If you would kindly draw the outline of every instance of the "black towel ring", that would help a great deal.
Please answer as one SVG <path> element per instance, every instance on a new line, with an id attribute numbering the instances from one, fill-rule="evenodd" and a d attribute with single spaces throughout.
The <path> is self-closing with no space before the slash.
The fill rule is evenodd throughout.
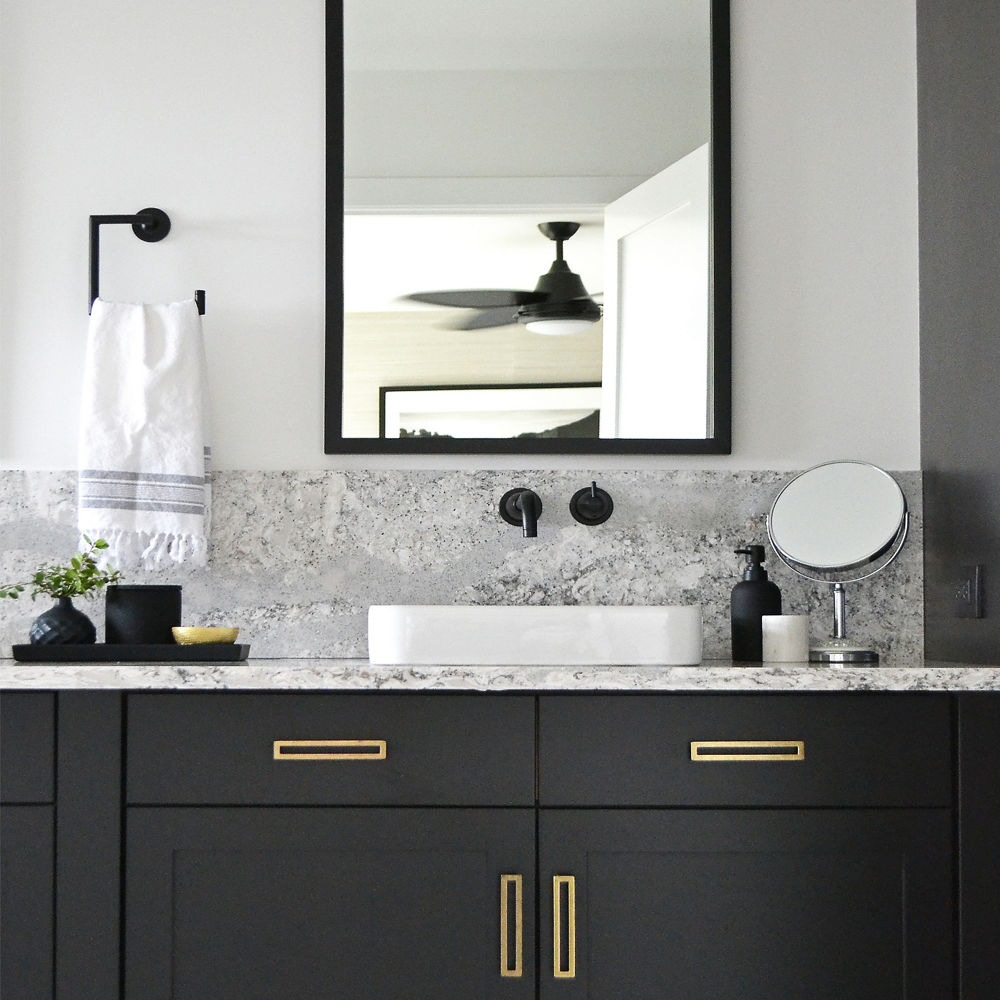
<path id="1" fill-rule="evenodd" d="M 93 302 L 99 297 L 99 252 L 100 226 L 106 224 L 130 224 L 136 237 L 145 242 L 158 242 L 166 237 L 171 227 L 170 220 L 166 213 L 157 208 L 146 208 L 134 215 L 93 215 L 89 216 L 90 230 L 90 305 L 88 312 L 92 310 Z M 199 288 L 194 294 L 199 314 L 205 315 L 205 291 Z"/>

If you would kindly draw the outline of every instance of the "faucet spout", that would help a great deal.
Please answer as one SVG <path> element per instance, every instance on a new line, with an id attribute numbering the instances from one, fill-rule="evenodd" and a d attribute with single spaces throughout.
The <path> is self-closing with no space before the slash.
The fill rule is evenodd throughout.
<path id="1" fill-rule="evenodd" d="M 520 494 L 515 504 L 520 510 L 522 517 L 522 530 L 524 538 L 537 536 L 537 520 L 540 513 L 540 501 L 536 493 L 526 488 Z"/>
<path id="2" fill-rule="evenodd" d="M 540 498 L 534 491 L 524 488 L 516 488 L 506 492 L 500 502 L 499 511 L 502 518 L 510 524 L 522 526 L 522 537 L 537 537 L 537 523 L 542 511 L 542 506 Z"/>

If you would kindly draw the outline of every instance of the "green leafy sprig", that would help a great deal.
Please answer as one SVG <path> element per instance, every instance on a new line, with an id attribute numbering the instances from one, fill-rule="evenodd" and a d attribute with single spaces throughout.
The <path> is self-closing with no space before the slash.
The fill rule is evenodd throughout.
<path id="1" fill-rule="evenodd" d="M 0 598 L 18 598 L 27 588 L 31 588 L 31 599 L 43 594 L 55 598 L 90 597 L 106 585 L 116 583 L 120 578 L 120 572 L 110 567 L 100 568 L 94 554 L 108 548 L 108 543 L 103 539 L 92 540 L 84 534 L 83 539 L 88 546 L 86 550 L 73 556 L 68 564 L 62 565 L 45 564 L 35 573 L 30 580 L 0 587 Z"/>

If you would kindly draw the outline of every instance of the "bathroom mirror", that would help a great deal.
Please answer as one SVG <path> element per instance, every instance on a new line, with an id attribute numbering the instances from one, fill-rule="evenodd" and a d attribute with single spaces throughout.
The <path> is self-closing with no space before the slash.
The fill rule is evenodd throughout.
<path id="1" fill-rule="evenodd" d="M 894 479 L 886 472 L 870 464 L 856 461 L 828 462 L 801 473 L 782 488 L 771 507 L 767 519 L 767 533 L 778 557 L 798 574 L 813 581 L 831 583 L 834 597 L 834 628 L 831 642 L 811 649 L 811 659 L 829 662 L 869 662 L 879 659 L 876 653 L 847 639 L 845 584 L 865 579 L 884 569 L 900 552 L 908 530 L 908 512 L 904 494 Z"/>
<path id="2" fill-rule="evenodd" d="M 731 436 L 731 389 L 729 0 L 626 0 L 626 5 L 554 3 L 514 0 L 470 7 L 456 0 L 409 6 L 378 0 L 327 0 L 327 268 L 325 444 L 326 453 L 425 454 L 468 453 L 729 453 Z M 537 297 L 502 314 L 406 298 L 418 292 L 445 292 L 465 303 L 472 293 L 499 289 Z M 582 301 L 535 288 L 557 259 L 581 278 L 587 300 L 587 323 L 562 322 Z M 529 322 L 531 307 L 549 312 L 546 323 Z"/>

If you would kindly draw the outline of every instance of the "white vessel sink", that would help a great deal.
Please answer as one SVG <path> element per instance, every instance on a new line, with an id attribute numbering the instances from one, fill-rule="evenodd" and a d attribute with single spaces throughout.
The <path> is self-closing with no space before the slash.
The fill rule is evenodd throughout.
<path id="1" fill-rule="evenodd" d="M 369 659 L 375 664 L 454 665 L 522 664 L 526 665 L 625 664 L 687 665 L 700 663 L 702 652 L 701 607 L 697 606 L 588 607 L 575 606 L 380 605 L 369 608 L 368 635 Z"/>

